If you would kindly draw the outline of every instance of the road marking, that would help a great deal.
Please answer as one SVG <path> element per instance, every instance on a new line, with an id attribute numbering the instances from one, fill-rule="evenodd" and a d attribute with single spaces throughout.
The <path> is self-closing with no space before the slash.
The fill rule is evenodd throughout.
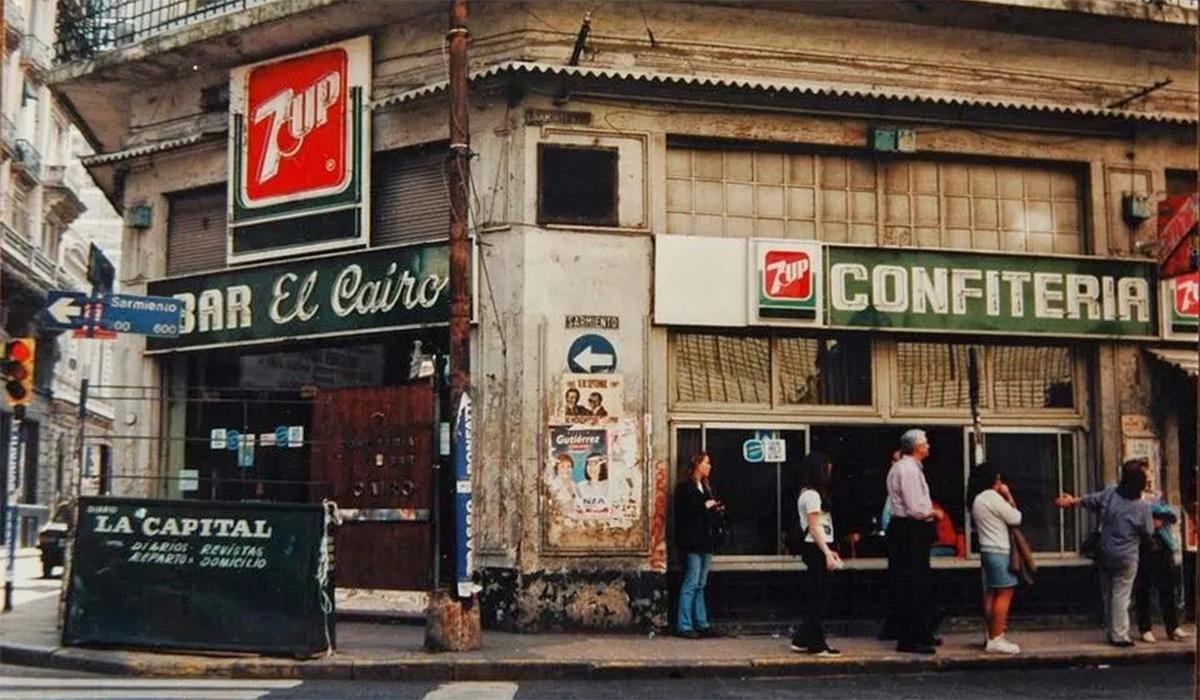
<path id="1" fill-rule="evenodd" d="M 426 694 L 423 700 L 513 700 L 518 689 L 518 684 L 509 682 L 455 682 L 441 685 L 436 689 Z"/>

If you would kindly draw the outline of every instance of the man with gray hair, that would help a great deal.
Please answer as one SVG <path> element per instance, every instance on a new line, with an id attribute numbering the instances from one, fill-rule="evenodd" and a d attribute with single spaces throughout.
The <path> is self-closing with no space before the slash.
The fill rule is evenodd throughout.
<path id="1" fill-rule="evenodd" d="M 945 512 L 933 505 L 923 469 L 923 462 L 931 452 L 926 433 L 919 429 L 910 429 L 901 436 L 900 443 L 902 456 L 890 468 L 886 481 L 892 516 L 887 529 L 888 568 L 892 594 L 892 614 L 899 624 L 897 650 L 904 652 L 931 654 L 936 652 L 933 634 L 930 570 L 930 549 L 934 536 L 934 521 L 945 518 Z"/>

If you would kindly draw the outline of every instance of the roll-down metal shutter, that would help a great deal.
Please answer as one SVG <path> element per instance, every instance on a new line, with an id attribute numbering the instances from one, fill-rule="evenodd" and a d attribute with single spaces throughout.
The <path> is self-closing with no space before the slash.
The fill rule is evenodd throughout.
<path id="1" fill-rule="evenodd" d="M 171 194 L 169 198 L 169 217 L 167 239 L 167 275 L 171 276 L 224 268 L 226 264 L 226 237 L 227 233 L 226 204 L 226 185 L 221 185 Z"/>
<path id="2" fill-rule="evenodd" d="M 376 154 L 372 178 L 372 243 L 377 246 L 424 240 L 447 236 L 449 223 L 449 199 L 444 174 L 446 144 L 433 144 L 384 152 Z"/>

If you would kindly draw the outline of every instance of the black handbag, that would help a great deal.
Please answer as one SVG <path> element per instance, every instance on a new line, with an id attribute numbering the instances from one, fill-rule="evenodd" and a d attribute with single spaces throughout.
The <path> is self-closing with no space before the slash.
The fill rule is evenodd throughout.
<path id="1" fill-rule="evenodd" d="M 718 550 L 724 546 L 728 538 L 729 532 L 729 525 L 728 516 L 725 507 L 720 505 L 707 509 L 710 539 L 714 550 Z"/>
<path id="2" fill-rule="evenodd" d="M 1083 541 L 1080 546 L 1080 554 L 1087 558 L 1098 562 L 1101 554 L 1100 550 L 1101 530 L 1101 525 L 1112 497 L 1112 493 L 1106 500 L 1098 513 L 1098 524 L 1088 536 Z"/>

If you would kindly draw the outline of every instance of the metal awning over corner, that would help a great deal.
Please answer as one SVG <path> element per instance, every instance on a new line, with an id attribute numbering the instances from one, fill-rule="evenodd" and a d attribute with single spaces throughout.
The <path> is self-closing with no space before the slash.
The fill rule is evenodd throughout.
<path id="1" fill-rule="evenodd" d="M 509 75 L 538 75 L 581 80 L 593 80 L 651 87 L 694 88 L 819 98 L 862 99 L 916 105 L 930 105 L 957 108 L 967 107 L 1025 112 L 1057 116 L 1101 118 L 1129 122 L 1143 122 L 1193 126 L 1198 121 L 1194 114 L 1105 108 L 1099 105 L 980 95 L 932 88 L 888 88 L 872 84 L 736 75 L 702 74 L 679 74 L 635 69 L 561 65 L 526 61 L 506 61 L 472 71 L 468 78 L 473 82 Z M 439 81 L 389 94 L 377 95 L 371 109 L 384 109 L 441 93 L 447 89 L 447 81 Z"/>
<path id="2" fill-rule="evenodd" d="M 1200 351 L 1195 347 L 1190 348 L 1145 348 L 1146 351 L 1158 360 L 1181 370 L 1191 377 L 1197 377 L 1200 372 Z"/>

